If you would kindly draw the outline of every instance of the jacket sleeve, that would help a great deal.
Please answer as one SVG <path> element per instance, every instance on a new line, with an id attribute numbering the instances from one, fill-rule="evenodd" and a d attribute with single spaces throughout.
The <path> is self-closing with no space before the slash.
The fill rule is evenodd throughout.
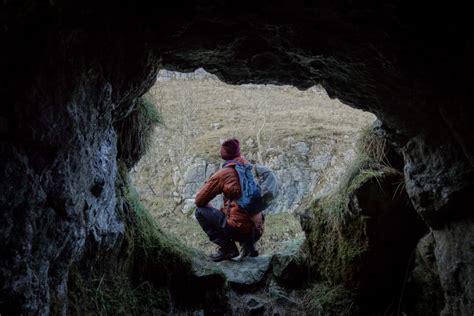
<path id="1" fill-rule="evenodd" d="M 195 205 L 198 207 L 203 207 L 207 206 L 210 201 L 219 194 L 223 192 L 223 188 L 222 181 L 220 181 L 218 173 L 216 173 L 209 179 L 199 191 L 196 196 L 195 201 Z"/>

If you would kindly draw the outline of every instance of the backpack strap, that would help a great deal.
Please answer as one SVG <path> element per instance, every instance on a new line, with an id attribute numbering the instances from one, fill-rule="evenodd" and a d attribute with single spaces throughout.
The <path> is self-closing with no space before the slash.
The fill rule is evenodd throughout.
<path id="1" fill-rule="evenodd" d="M 228 203 L 227 207 L 224 210 L 225 219 L 223 222 L 221 226 L 221 228 L 224 228 L 227 222 L 227 218 L 229 217 L 232 200 L 228 199 Z M 234 160 L 227 160 L 222 164 L 222 168 L 231 168 L 235 165 L 239 164 L 240 163 Z M 231 164 L 233 165 L 230 165 Z"/>
<path id="2" fill-rule="evenodd" d="M 257 177 L 258 179 L 259 175 L 257 171 L 256 163 L 254 163 L 253 166 L 253 171 L 256 177 Z"/>
<path id="3" fill-rule="evenodd" d="M 235 160 L 229 160 L 225 161 L 222 165 L 222 167 L 232 167 L 234 165 L 243 165 L 243 164 Z M 234 164 L 230 166 L 229 166 L 230 164 Z"/>

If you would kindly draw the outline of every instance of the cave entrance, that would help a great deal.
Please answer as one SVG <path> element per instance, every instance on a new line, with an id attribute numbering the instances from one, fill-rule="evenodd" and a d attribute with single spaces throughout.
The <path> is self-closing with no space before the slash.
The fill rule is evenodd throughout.
<path id="1" fill-rule="evenodd" d="M 164 231 L 176 237 L 187 245 L 209 253 L 215 249 L 194 218 L 194 196 L 207 178 L 218 169 L 222 161 L 219 155 L 219 144 L 230 136 L 240 139 L 243 156 L 250 160 L 265 164 L 275 170 L 280 182 L 280 195 L 267 211 L 265 233 L 258 245 L 260 252 L 266 254 L 278 252 L 289 243 L 302 241 L 304 237 L 297 215 L 314 197 L 326 194 L 333 188 L 355 155 L 354 148 L 358 134 L 373 123 L 376 118 L 373 114 L 354 109 L 335 99 L 330 99 L 322 86 L 315 86 L 305 91 L 289 86 L 247 84 L 243 85 L 227 85 L 201 68 L 191 73 L 182 73 L 160 70 L 156 83 L 144 98 L 158 109 L 161 122 L 156 128 L 146 155 L 130 173 L 142 200 L 156 218 Z M 216 207 L 222 206 L 222 198 L 218 197 L 211 203 Z"/>

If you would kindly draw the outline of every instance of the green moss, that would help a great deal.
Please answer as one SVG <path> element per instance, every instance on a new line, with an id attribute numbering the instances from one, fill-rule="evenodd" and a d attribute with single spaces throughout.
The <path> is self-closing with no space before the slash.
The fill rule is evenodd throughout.
<path id="1" fill-rule="evenodd" d="M 150 145 L 154 128 L 160 121 L 160 117 L 155 103 L 151 100 L 151 96 L 143 96 L 133 101 L 132 109 L 130 113 L 115 123 L 115 128 L 118 134 L 118 159 L 124 162 L 128 168 L 133 167 L 146 152 Z"/>
<path id="2" fill-rule="evenodd" d="M 330 195 L 321 198 L 312 202 L 306 211 L 309 216 L 301 222 L 306 235 L 306 241 L 304 246 L 309 254 L 308 263 L 312 280 L 325 283 L 332 288 L 342 287 L 345 293 L 353 298 L 362 285 L 363 270 L 369 260 L 370 252 L 368 229 L 370 217 L 363 214 L 359 207 L 358 195 L 362 188 L 368 184 L 373 187 L 378 184 L 382 191 L 382 183 L 388 179 L 393 179 L 394 175 L 403 177 L 399 171 L 392 168 L 384 162 L 385 143 L 372 133 L 364 132 L 358 145 L 357 157 L 339 185 Z"/>
<path id="3" fill-rule="evenodd" d="M 150 126 L 154 126 L 161 122 L 161 119 L 154 101 L 151 95 L 147 94 L 137 99 L 138 104 L 137 106 L 140 112 L 143 119 L 147 121 L 146 125 Z"/>
<path id="4" fill-rule="evenodd" d="M 178 286 L 186 284 L 186 280 L 192 273 L 190 252 L 177 240 L 167 236 L 159 229 L 158 224 L 140 202 L 138 195 L 134 188 L 129 185 L 128 178 L 128 171 L 124 163 L 118 163 L 119 169 L 116 186 L 118 205 L 123 205 L 118 210 L 123 218 L 126 228 L 121 247 L 100 253 L 93 249 L 85 256 L 85 260 L 72 266 L 70 270 L 69 289 L 70 313 L 77 315 L 89 314 L 102 315 L 151 315 L 167 313 L 171 305 L 172 291 Z"/>
<path id="5" fill-rule="evenodd" d="M 332 315 L 353 315 L 357 314 L 356 307 L 354 304 L 354 299 L 353 294 L 342 286 L 333 286 L 323 283 L 316 283 L 305 293 L 304 300 L 305 310 L 312 314 L 321 314 L 321 310 L 325 316 L 327 314 Z"/>
<path id="6" fill-rule="evenodd" d="M 176 239 L 164 234 L 150 213 L 140 202 L 138 194 L 135 189 L 129 186 L 125 195 L 131 207 L 134 211 L 135 221 L 134 225 L 131 229 L 133 233 L 131 238 L 135 244 L 137 251 L 141 252 L 144 258 L 148 258 L 153 262 L 159 263 L 163 267 L 160 267 L 160 274 L 166 274 L 168 269 L 177 269 L 176 264 L 184 271 L 191 271 L 191 259 L 189 255 L 190 250 Z"/>
<path id="7" fill-rule="evenodd" d="M 169 300 L 170 294 L 168 290 L 162 287 L 156 287 L 147 282 L 138 284 L 134 284 L 129 276 L 122 274 L 114 275 L 106 273 L 99 277 L 89 278 L 76 268 L 72 268 L 70 272 L 69 283 L 75 287 L 70 288 L 69 300 L 70 302 L 70 313 L 76 315 L 149 315 L 165 313 L 169 308 Z"/>

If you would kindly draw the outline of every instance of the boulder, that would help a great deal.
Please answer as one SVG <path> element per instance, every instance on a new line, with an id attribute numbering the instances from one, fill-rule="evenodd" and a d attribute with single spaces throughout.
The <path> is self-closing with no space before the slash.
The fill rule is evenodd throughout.
<path id="1" fill-rule="evenodd" d="M 249 291 L 257 288 L 261 285 L 264 278 L 270 267 L 271 261 L 271 257 L 267 256 L 260 256 L 256 257 L 246 257 L 241 260 L 228 260 L 217 263 L 217 267 L 222 271 L 232 288 L 239 290 L 244 290 Z"/>
<path id="2" fill-rule="evenodd" d="M 292 288 L 295 287 L 301 287 L 307 280 L 306 266 L 301 253 L 300 254 L 300 249 L 305 239 L 298 239 L 296 240 L 291 240 L 283 251 L 272 256 L 272 273 L 275 279 L 283 286 Z"/>
<path id="3" fill-rule="evenodd" d="M 416 315 L 436 315 L 444 308 L 445 302 L 443 290 L 441 286 L 440 277 L 435 255 L 435 241 L 433 233 L 430 232 L 420 240 L 416 248 L 414 268 L 408 281 L 407 287 L 407 291 L 404 295 L 405 306 L 404 307 L 405 311 L 410 312 Z"/>

